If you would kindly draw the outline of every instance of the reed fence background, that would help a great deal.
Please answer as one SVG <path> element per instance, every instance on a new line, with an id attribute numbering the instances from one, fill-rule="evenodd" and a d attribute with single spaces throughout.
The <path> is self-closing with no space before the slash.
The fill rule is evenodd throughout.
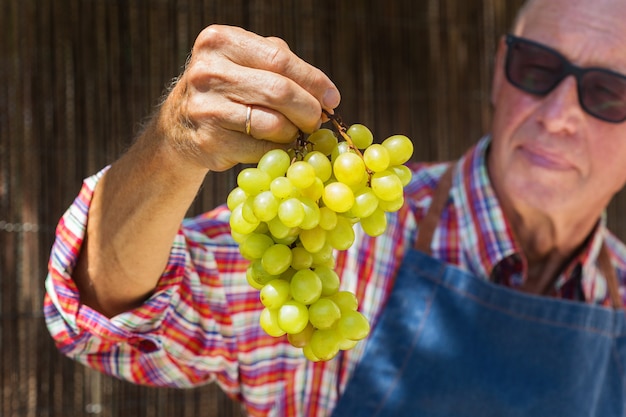
<path id="1" fill-rule="evenodd" d="M 0 382 L 0 417 L 130 416 L 135 417 L 242 416 L 240 409 L 212 385 L 190 390 L 157 389 L 140 387 L 97 374 L 61 356 L 54 347 L 45 328 L 41 309 L 47 260 L 56 222 L 78 192 L 82 179 L 111 162 L 123 152 L 146 117 L 150 115 L 169 81 L 179 73 L 197 34 L 211 22 L 239 25 L 262 34 L 283 37 L 295 52 L 328 73 L 342 91 L 343 99 L 339 112 L 346 122 L 363 122 L 379 137 L 394 133 L 405 133 L 414 139 L 417 159 L 439 160 L 455 158 L 487 131 L 490 116 L 489 95 L 492 62 L 498 37 L 506 31 L 521 0 L 178 0 L 0 0 Z M 189 211 L 194 214 L 220 204 L 233 185 L 236 170 L 208 175 L 204 191 Z M 609 222 L 618 235 L 626 238 L 626 223 L 617 219 L 626 204 L 621 194 L 610 207 Z"/>

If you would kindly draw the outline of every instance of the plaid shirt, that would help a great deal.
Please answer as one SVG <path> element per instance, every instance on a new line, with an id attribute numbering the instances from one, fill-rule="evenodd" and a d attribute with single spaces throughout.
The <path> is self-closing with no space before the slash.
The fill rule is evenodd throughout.
<path id="1" fill-rule="evenodd" d="M 250 416 L 329 416 L 361 356 L 366 343 L 362 342 L 328 362 L 311 363 L 283 337 L 273 338 L 263 332 L 258 323 L 261 306 L 257 292 L 248 286 L 245 276 L 247 262 L 241 256 L 229 233 L 228 209 L 221 207 L 195 218 L 185 220 L 172 247 L 169 262 L 151 298 L 141 307 L 109 319 L 79 302 L 79 296 L 71 275 L 82 244 L 91 195 L 103 171 L 85 181 L 78 197 L 60 221 L 50 260 L 46 286 L 45 313 L 48 327 L 61 352 L 95 369 L 136 383 L 158 386 L 187 387 L 216 381 L 231 397 L 243 402 Z M 490 139 L 486 136 L 457 162 L 449 202 L 444 210 L 432 242 L 432 255 L 480 276 L 515 288 L 524 281 L 525 263 L 488 180 L 485 158 Z M 418 223 L 429 206 L 434 189 L 448 164 L 415 164 L 413 180 L 406 190 L 407 204 L 397 213 L 390 215 L 387 233 L 377 238 L 370 238 L 357 228 L 356 244 L 348 250 L 337 254 L 337 270 L 341 277 L 342 287 L 355 293 L 360 301 L 360 309 L 374 324 L 392 286 L 393 278 L 407 248 L 415 239 Z M 555 296 L 606 305 L 610 304 L 605 281 L 595 264 L 602 241 L 607 244 L 623 291 L 626 274 L 626 248 L 606 229 L 604 216 L 580 254 L 556 281 Z"/>

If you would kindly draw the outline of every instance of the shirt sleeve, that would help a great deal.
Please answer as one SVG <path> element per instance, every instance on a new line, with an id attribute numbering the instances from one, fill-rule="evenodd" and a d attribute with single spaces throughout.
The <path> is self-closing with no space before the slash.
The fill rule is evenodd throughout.
<path id="1" fill-rule="evenodd" d="M 245 274 L 248 263 L 240 256 L 237 246 L 231 238 L 228 224 L 229 212 L 224 206 L 197 218 L 184 220 L 174 242 L 167 266 L 153 294 L 142 306 L 109 319 L 87 306 L 82 305 L 72 275 L 83 241 L 89 207 L 94 189 L 107 169 L 85 180 L 78 196 L 59 222 L 49 262 L 44 309 L 47 326 L 57 346 L 62 353 L 99 371 L 139 384 L 158 386 L 187 387 L 216 381 L 232 398 L 255 402 L 253 397 L 266 398 L 270 392 L 257 389 L 254 375 L 276 372 L 277 367 L 289 373 L 285 364 L 302 362 L 284 339 L 276 339 L 266 335 L 257 323 L 262 306 L 255 291 L 246 283 Z"/>

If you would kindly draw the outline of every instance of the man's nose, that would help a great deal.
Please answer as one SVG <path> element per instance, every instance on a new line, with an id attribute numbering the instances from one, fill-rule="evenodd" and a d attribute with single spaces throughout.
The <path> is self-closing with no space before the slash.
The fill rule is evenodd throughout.
<path id="1" fill-rule="evenodd" d="M 584 112 L 580 105 L 577 88 L 577 79 L 572 75 L 565 78 L 547 95 L 542 99 L 542 102 L 538 109 L 538 118 L 548 131 L 555 133 L 572 133 L 580 121 L 584 116 Z"/>

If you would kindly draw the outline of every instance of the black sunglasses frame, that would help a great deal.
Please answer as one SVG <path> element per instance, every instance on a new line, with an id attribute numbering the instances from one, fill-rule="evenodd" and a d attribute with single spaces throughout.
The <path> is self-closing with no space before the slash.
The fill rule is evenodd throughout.
<path id="1" fill-rule="evenodd" d="M 515 36 L 511 34 L 507 34 L 505 39 L 507 46 L 507 50 L 505 64 L 505 76 L 510 83 L 519 89 L 530 94 L 541 96 L 546 96 L 555 88 L 567 77 L 571 75 L 575 77 L 576 81 L 578 98 L 579 103 L 582 109 L 589 114 L 601 120 L 612 123 L 620 123 L 626 120 L 626 95 L 624 98 L 624 116 L 618 119 L 607 117 L 589 108 L 585 103 L 584 97 L 585 93 L 583 89 L 583 78 L 586 74 L 599 72 L 623 80 L 626 85 L 626 76 L 620 73 L 605 68 L 593 67 L 583 68 L 573 64 L 559 52 L 547 46 L 531 40 Z M 553 56 L 559 60 L 562 69 L 559 74 L 555 74 L 554 83 L 546 88 L 540 89 L 533 89 L 514 80 L 511 76 L 511 68 L 512 56 L 515 46 L 520 44 L 524 44 L 543 51 Z"/>

